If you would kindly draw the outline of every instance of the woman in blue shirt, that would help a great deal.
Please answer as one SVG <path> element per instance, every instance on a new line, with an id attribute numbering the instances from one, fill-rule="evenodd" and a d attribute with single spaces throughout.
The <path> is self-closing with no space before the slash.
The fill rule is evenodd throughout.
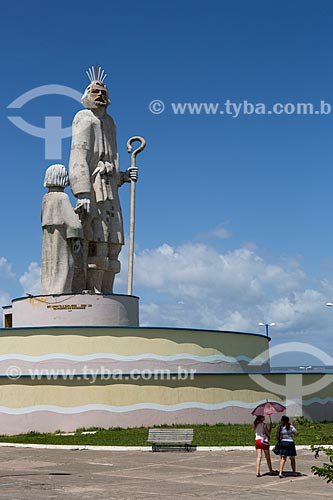
<path id="1" fill-rule="evenodd" d="M 281 424 L 277 431 L 277 438 L 279 441 L 280 458 L 279 477 L 284 478 L 283 472 L 287 457 L 290 457 L 292 471 L 296 476 L 296 455 L 297 457 L 296 449 L 293 437 L 298 435 L 298 433 L 294 426 L 290 422 L 289 417 L 283 415 L 281 419 Z"/>

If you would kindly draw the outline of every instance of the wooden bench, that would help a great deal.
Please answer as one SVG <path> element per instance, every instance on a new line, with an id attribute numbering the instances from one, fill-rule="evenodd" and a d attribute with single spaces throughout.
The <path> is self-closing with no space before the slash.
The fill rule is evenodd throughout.
<path id="1" fill-rule="evenodd" d="M 190 451 L 193 438 L 193 429 L 167 429 L 161 428 L 157 429 L 153 428 L 154 429 L 149 429 L 147 442 L 152 443 L 152 451 L 156 451 L 164 445 L 173 446 L 184 445 L 185 451 Z"/>

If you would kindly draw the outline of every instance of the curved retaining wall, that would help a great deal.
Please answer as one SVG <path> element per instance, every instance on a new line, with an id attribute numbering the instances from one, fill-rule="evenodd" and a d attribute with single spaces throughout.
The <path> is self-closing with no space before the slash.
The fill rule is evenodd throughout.
<path id="1" fill-rule="evenodd" d="M 3 433 L 18 433 L 33 430 L 43 431 L 72 430 L 79 427 L 100 426 L 105 427 L 118 426 L 122 427 L 184 422 L 213 423 L 227 419 L 232 421 L 241 417 L 233 404 L 234 400 L 245 401 L 246 405 L 262 399 L 257 390 L 250 394 L 244 382 L 246 372 L 259 370 L 264 373 L 269 369 L 268 356 L 268 338 L 262 335 L 228 332 L 186 329 L 129 327 L 43 327 L 37 328 L 8 328 L 0 330 L 0 424 Z M 236 382 L 239 372 L 245 374 L 239 388 Z M 252 359 L 256 359 L 256 365 L 251 365 Z M 235 374 L 235 379 L 230 377 L 231 372 Z M 229 382 L 225 387 L 225 376 Z"/>
<path id="2" fill-rule="evenodd" d="M 51 432 L 60 429 L 64 431 L 73 431 L 78 428 L 96 426 L 105 428 L 149 426 L 165 424 L 205 424 L 228 423 L 248 423 L 253 421 L 252 411 L 254 407 L 268 399 L 286 403 L 281 395 L 264 390 L 256 381 L 247 374 L 234 374 L 204 375 L 197 375 L 191 380 L 148 380 L 141 378 L 134 380 L 105 380 L 100 376 L 92 383 L 88 380 L 73 379 L 39 380 L 23 377 L 15 381 L 0 379 L 1 404 L 0 411 L 1 432 L 5 434 L 16 434 L 30 431 Z M 302 415 L 314 420 L 332 420 L 333 410 L 333 375 L 330 375 L 330 382 L 324 391 L 302 401 L 301 407 L 296 403 L 288 406 L 288 415 Z M 279 381 L 282 387 L 286 379 L 284 375 L 271 374 L 266 377 L 272 381 Z M 307 383 L 311 375 L 306 375 Z"/>

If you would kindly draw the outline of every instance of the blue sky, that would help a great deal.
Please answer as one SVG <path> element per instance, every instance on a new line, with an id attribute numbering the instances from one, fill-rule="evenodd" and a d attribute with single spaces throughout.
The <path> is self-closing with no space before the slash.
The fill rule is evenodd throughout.
<path id="1" fill-rule="evenodd" d="M 61 116 L 65 128 L 81 105 L 68 97 L 49 95 L 32 100 L 20 109 L 7 109 L 10 103 L 25 92 L 43 85 L 57 84 L 83 91 L 88 82 L 84 71 L 96 62 L 108 72 L 107 83 L 112 102 L 109 111 L 118 126 L 118 146 L 122 171 L 130 165 L 125 142 L 131 135 L 142 134 L 147 140 L 147 148 L 138 158 L 140 178 L 137 188 L 136 254 L 134 292 L 141 297 L 141 323 L 147 325 L 197 327 L 259 332 L 258 321 L 275 321 L 272 343 L 295 341 L 313 344 L 333 356 L 332 332 L 333 311 L 324 305 L 333 299 L 332 164 L 333 115 L 241 115 L 237 118 L 224 115 L 175 115 L 170 104 L 181 102 L 260 102 L 264 104 L 310 102 L 317 106 L 321 100 L 333 104 L 332 28 L 333 5 L 329 0 L 305 1 L 181 1 L 105 2 L 101 4 L 60 0 L 55 5 L 37 1 L 16 3 L 14 16 L 12 4 L 2 6 L 2 26 L 0 37 L 2 49 L 1 110 L 2 177 L 1 181 L 0 298 L 3 304 L 10 298 L 36 292 L 41 252 L 40 205 L 44 191 L 42 184 L 45 168 L 56 161 L 68 164 L 70 138 L 63 140 L 61 158 L 45 160 L 44 141 L 22 132 L 8 120 L 8 116 L 20 116 L 32 124 L 43 127 L 45 116 Z M 128 231 L 129 188 L 122 187 L 124 220 Z M 126 292 L 126 271 L 125 248 L 123 271 L 115 286 L 115 292 Z M 165 112 L 155 115 L 147 107 L 155 98 L 165 102 Z"/>

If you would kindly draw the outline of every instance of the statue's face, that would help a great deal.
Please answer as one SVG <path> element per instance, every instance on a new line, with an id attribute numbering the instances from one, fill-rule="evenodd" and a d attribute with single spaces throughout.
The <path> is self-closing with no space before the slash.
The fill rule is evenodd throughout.
<path id="1" fill-rule="evenodd" d="M 98 83 L 93 83 L 91 86 L 89 96 L 89 100 L 96 106 L 102 106 L 106 107 L 108 104 L 108 102 L 107 89 L 103 86 Z"/>

